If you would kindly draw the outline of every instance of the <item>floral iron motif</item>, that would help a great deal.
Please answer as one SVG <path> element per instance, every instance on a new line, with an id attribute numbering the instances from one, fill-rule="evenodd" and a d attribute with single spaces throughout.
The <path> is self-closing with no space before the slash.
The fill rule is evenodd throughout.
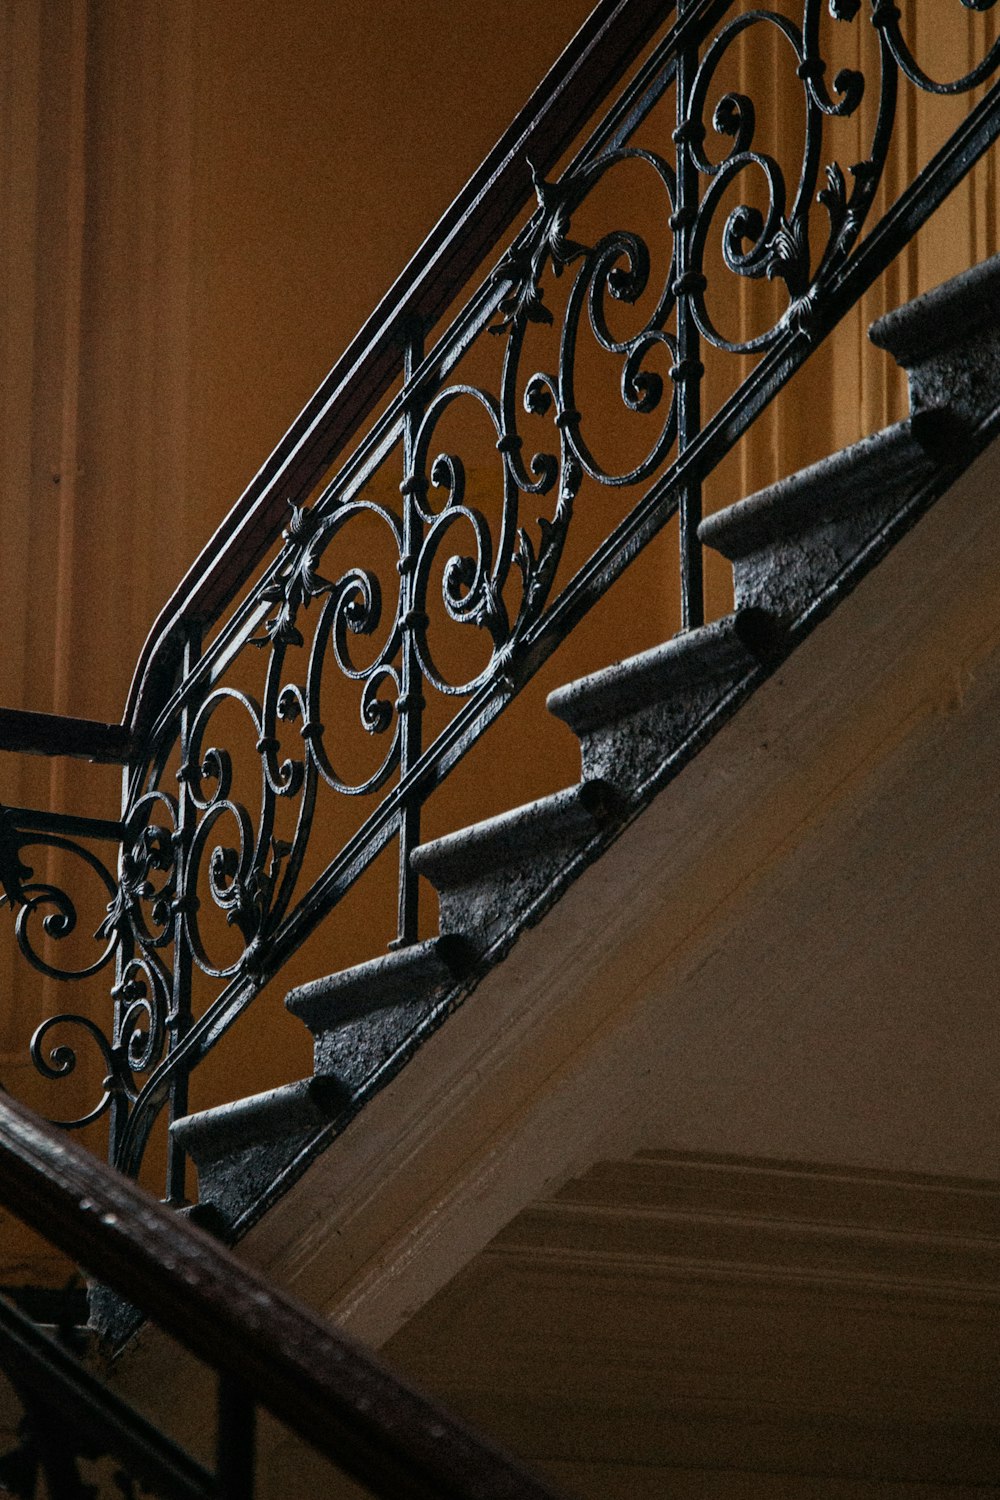
<path id="1" fill-rule="evenodd" d="M 554 273 L 558 278 L 568 266 L 589 253 L 588 248 L 568 238 L 572 204 L 572 192 L 568 186 L 544 181 L 529 160 L 529 166 L 539 208 L 523 246 L 519 244 L 506 253 L 493 274 L 497 282 L 511 284 L 511 288 L 498 305 L 501 322 L 490 325 L 490 333 L 498 334 L 510 329 L 522 329 L 527 321 L 552 325 L 554 315 L 545 304 L 542 280 L 547 262 L 551 264 Z"/>

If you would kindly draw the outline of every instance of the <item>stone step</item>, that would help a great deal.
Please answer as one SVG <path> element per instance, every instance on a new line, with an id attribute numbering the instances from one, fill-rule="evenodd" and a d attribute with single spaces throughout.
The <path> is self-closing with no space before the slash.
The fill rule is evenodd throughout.
<path id="1" fill-rule="evenodd" d="M 969 432 L 1000 407 L 1000 256 L 995 256 L 879 319 L 868 332 L 875 346 L 890 353 L 908 374 L 911 410 L 915 414 L 948 412 L 952 431 Z"/>
<path id="2" fill-rule="evenodd" d="M 199 1181 L 199 1206 L 208 1205 L 228 1222 L 236 1218 L 245 1206 L 270 1188 L 283 1170 L 294 1160 L 302 1146 L 350 1106 L 350 1094 L 337 1080 L 325 1077 L 312 1077 L 271 1090 L 192 1114 L 174 1122 L 170 1132 L 197 1165 Z"/>
<path id="3" fill-rule="evenodd" d="M 472 955 L 468 944 L 456 933 L 411 946 L 293 989 L 286 998 L 287 1009 L 305 1023 L 314 1036 L 314 1065 L 316 1073 L 337 1082 L 349 1098 L 355 1096 L 391 1061 L 468 969 Z"/>
<path id="4" fill-rule="evenodd" d="M 573 856 L 581 853 L 597 836 L 610 830 L 623 818 L 626 808 L 615 789 L 603 781 L 587 780 L 573 787 L 416 848 L 411 858 L 412 867 L 430 881 L 439 894 L 441 931 L 462 936 L 478 954 L 484 953 L 522 925 L 530 924 L 533 912 L 556 878 L 563 873 Z"/>
<path id="5" fill-rule="evenodd" d="M 667 761 L 698 734 L 713 709 L 737 686 L 779 651 L 781 636 L 769 614 L 750 608 L 675 637 L 661 645 L 555 690 L 547 699 L 548 710 L 568 724 L 580 740 L 583 779 L 602 779 L 629 797 L 641 797 L 651 778 L 659 774 Z"/>
<path id="6" fill-rule="evenodd" d="M 705 519 L 699 529 L 700 540 L 732 561 L 736 610 L 761 609 L 788 628 L 840 581 L 923 483 L 933 475 L 935 465 L 908 420 L 884 430 Z"/>

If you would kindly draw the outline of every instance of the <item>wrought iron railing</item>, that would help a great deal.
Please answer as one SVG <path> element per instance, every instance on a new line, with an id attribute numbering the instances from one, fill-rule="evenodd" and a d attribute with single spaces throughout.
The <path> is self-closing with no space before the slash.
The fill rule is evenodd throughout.
<path id="1" fill-rule="evenodd" d="M 30 1500 L 86 1500 L 98 1493 L 93 1463 L 105 1460 L 111 1470 L 100 1493 L 151 1494 L 170 1500 L 252 1500 L 256 1487 L 256 1411 L 261 1407 L 373 1494 L 386 1500 L 552 1500 L 553 1492 L 398 1379 L 374 1358 L 230 1255 L 205 1232 L 183 1222 L 143 1191 L 0 1094 L 0 1203 L 145 1314 L 206 1367 L 208 1393 L 217 1382 L 216 1461 L 210 1469 L 109 1388 L 72 1347 L 73 1328 L 54 1338 L 0 1297 L 0 1369 L 12 1384 L 21 1416 L 18 1435 L 0 1459 L 0 1491 Z"/>
<path id="2" fill-rule="evenodd" d="M 1000 65 L 1000 43 L 983 38 L 982 59 L 961 77 L 935 81 L 911 50 L 907 17 L 891 0 L 784 0 L 767 11 L 710 0 L 679 3 L 606 116 L 556 179 L 543 178 L 580 120 L 574 88 L 602 48 L 618 73 L 643 45 L 664 8 L 625 0 L 599 7 L 551 96 L 562 101 L 559 129 L 538 126 L 547 98 L 511 132 L 292 430 L 157 624 L 132 688 L 120 875 L 99 938 L 116 969 L 111 1034 L 80 1018 L 106 1059 L 106 1087 L 84 1118 L 110 1113 L 113 1160 L 134 1174 L 159 1111 L 186 1112 L 189 1074 L 373 861 L 394 844 L 398 861 L 397 945 L 419 935 L 419 884 L 410 864 L 427 799 L 578 622 L 673 515 L 679 516 L 681 629 L 705 617 L 699 526 L 703 484 L 750 425 L 1000 134 L 1000 85 L 981 90 Z M 903 89 L 930 96 L 981 93 L 958 128 L 887 207 L 884 183 Z M 774 94 L 774 76 L 764 68 L 758 102 L 742 82 L 765 38 L 797 93 L 801 136 L 766 139 L 762 108 Z M 514 211 L 530 173 L 538 210 L 445 328 L 438 325 L 448 299 Z M 6 835 L 2 869 L 8 902 L 31 906 L 21 835 Z M 982 28 L 997 0 L 949 0 L 937 24 Z M 48 1022 L 34 1042 L 38 1065 L 69 1073 L 74 1056 Z M 611 187 L 634 174 L 647 184 L 608 210 Z M 183 1161 L 171 1152 L 167 1196 L 183 1197 Z M 614 374 L 613 400 L 593 401 L 602 361 Z M 369 425 L 348 456 L 332 461 L 371 412 Z M 280 544 L 273 543 L 279 508 L 288 519 Z M 706 384 L 709 363 L 734 375 Z M 736 286 L 762 292 L 739 303 Z M 846 43 L 853 62 L 835 67 Z"/>

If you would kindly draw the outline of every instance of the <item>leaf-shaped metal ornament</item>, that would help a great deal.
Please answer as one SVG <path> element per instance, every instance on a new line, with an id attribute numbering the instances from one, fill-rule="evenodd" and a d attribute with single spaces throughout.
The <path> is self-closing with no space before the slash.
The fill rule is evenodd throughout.
<path id="1" fill-rule="evenodd" d="M 784 281 L 792 297 L 798 298 L 805 294 L 809 281 L 809 256 L 808 235 L 804 219 L 798 218 L 791 224 L 783 218 L 767 246 L 766 274 L 769 280 L 780 279 Z"/>
<path id="2" fill-rule="evenodd" d="M 500 322 L 490 326 L 490 332 L 496 334 L 523 327 L 528 321 L 551 325 L 554 316 L 545 304 L 541 281 L 547 259 L 551 261 L 554 273 L 558 277 L 568 264 L 588 254 L 588 247 L 568 238 L 570 224 L 569 189 L 561 183 L 547 183 L 529 160 L 528 164 L 536 194 L 539 212 L 528 231 L 527 243 L 508 252 L 497 266 L 492 279 L 511 282 L 512 290 L 499 303 Z"/>
<path id="3" fill-rule="evenodd" d="M 322 519 L 313 510 L 290 503 L 291 519 L 282 534 L 286 545 L 285 557 L 271 582 L 260 591 L 259 597 L 265 602 L 277 604 L 279 609 L 265 622 L 264 634 L 250 638 L 250 644 L 260 647 L 270 644 L 303 645 L 304 639 L 296 624 L 299 607 L 308 607 L 311 599 L 329 591 L 331 584 L 317 574 L 316 569 L 323 536 Z"/>

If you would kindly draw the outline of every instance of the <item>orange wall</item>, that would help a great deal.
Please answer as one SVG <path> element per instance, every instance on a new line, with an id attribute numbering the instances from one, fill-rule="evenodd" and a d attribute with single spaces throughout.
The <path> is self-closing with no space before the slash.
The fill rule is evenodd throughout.
<path id="1" fill-rule="evenodd" d="M 193 138 L 194 144 L 188 487 L 193 500 L 188 525 L 193 539 L 202 540 L 242 487 L 534 86 L 590 9 L 589 0 L 540 7 L 525 0 L 480 0 L 472 7 L 449 0 L 382 0 L 374 8 L 309 0 L 276 7 L 262 0 L 197 7 L 194 30 Z"/>

